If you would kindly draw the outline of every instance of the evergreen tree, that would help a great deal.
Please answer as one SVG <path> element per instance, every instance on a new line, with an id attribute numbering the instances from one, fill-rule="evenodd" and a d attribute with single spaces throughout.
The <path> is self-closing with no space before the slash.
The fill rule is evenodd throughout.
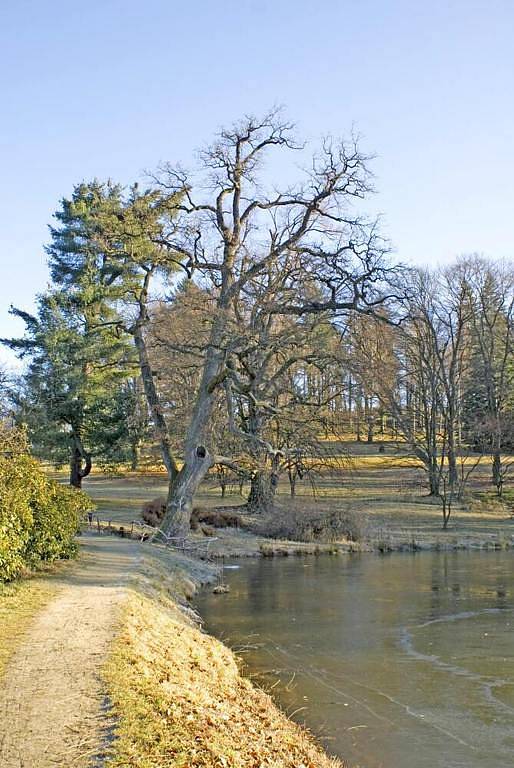
<path id="1" fill-rule="evenodd" d="M 78 488 L 91 469 L 93 456 L 109 455 L 119 437 L 119 430 L 113 430 L 117 405 L 117 394 L 128 376 L 133 372 L 132 347 L 118 320 L 115 303 L 120 297 L 119 286 L 111 269 L 106 267 L 106 256 L 95 239 L 96 220 L 100 211 L 116 210 L 122 193 L 117 186 L 94 183 L 76 186 L 71 200 L 62 200 L 62 208 L 55 214 L 59 225 L 51 228 L 51 242 L 47 249 L 53 286 L 47 293 L 39 297 L 37 314 L 33 316 L 14 307 L 11 311 L 25 322 L 27 332 L 22 339 L 3 340 L 22 357 L 28 357 L 30 362 L 24 379 L 24 390 L 20 399 L 20 415 L 27 423 L 38 454 L 59 464 L 67 454 L 70 461 L 70 483 Z"/>

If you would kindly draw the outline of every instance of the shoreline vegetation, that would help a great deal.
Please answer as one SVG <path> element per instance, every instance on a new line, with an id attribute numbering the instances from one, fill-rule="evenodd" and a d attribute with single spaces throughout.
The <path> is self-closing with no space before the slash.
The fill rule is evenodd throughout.
<path id="1" fill-rule="evenodd" d="M 329 544 L 271 540 L 242 530 L 220 529 L 212 546 L 213 564 L 172 552 L 163 545 L 143 545 L 143 564 L 135 574 L 111 656 L 105 667 L 104 675 L 111 704 L 112 734 L 106 766 L 122 768 L 128 765 L 149 768 L 165 768 L 180 765 L 196 768 L 240 768 L 248 766 L 312 766 L 339 768 L 348 765 L 344 760 L 328 756 L 307 730 L 297 725 L 280 710 L 269 695 L 244 676 L 243 664 L 228 647 L 201 629 L 201 618 L 189 604 L 198 588 L 216 581 L 216 560 L 227 557 L 346 555 L 395 551 L 476 549 L 497 550 L 512 546 L 512 539 L 478 539 L 469 530 L 465 538 L 459 539 L 446 532 L 447 543 L 434 542 L 411 548 L 401 541 L 390 541 L 388 550 L 352 542 Z"/>
<path id="2" fill-rule="evenodd" d="M 398 552 L 473 550 L 502 550 L 514 547 L 514 496 L 509 489 L 501 500 L 490 490 L 488 484 L 489 463 L 485 462 L 477 469 L 464 499 L 454 504 L 448 527 L 443 531 L 440 501 L 425 494 L 423 471 L 406 456 L 388 457 L 368 455 L 357 457 L 345 478 L 328 473 L 320 477 L 314 495 L 308 487 L 298 489 L 294 500 L 288 496 L 286 484 L 279 485 L 276 508 L 271 515 L 248 515 L 244 508 L 244 498 L 231 486 L 223 497 L 214 481 L 205 483 L 195 502 L 205 512 L 232 511 L 241 518 L 241 527 L 214 528 L 209 531 L 210 537 L 191 531 L 191 537 L 198 542 L 204 541 L 212 557 L 269 556 L 287 556 L 313 554 L 343 554 L 349 552 Z M 141 520 L 141 508 L 152 499 L 165 495 L 166 479 L 161 470 L 148 472 L 93 473 L 88 479 L 85 489 L 96 504 L 95 520 L 100 519 L 102 525 L 127 532 L 135 521 Z"/>
<path id="3" fill-rule="evenodd" d="M 270 696 L 245 677 L 239 661 L 226 646 L 200 629 L 199 618 L 188 604 L 198 586 L 214 580 L 207 563 L 170 553 L 163 545 L 143 545 L 144 565 L 129 594 L 120 630 L 104 672 L 112 707 L 113 739 L 106 765 L 154 768 L 176 765 L 233 768 L 244 766 L 344 766 L 346 762 L 328 756 L 315 742 L 309 732 L 293 723 L 273 702 Z M 483 499 L 458 510 L 449 530 L 442 531 L 438 507 L 421 496 L 395 493 L 393 498 L 367 499 L 359 508 L 364 510 L 370 502 L 386 517 L 403 505 L 419 520 L 426 521 L 415 537 L 405 523 L 383 529 L 379 512 L 372 536 L 368 520 L 367 541 L 307 542 L 272 539 L 247 529 L 217 528 L 208 550 L 214 563 L 225 558 L 335 555 L 396 552 L 438 551 L 477 549 L 494 551 L 512 547 L 514 527 L 507 508 Z M 92 495 L 96 496 L 100 515 L 110 509 L 113 527 L 129 520 L 128 507 L 116 517 L 114 503 L 110 507 L 100 480 Z M 228 502 L 210 489 L 201 496 L 200 504 L 213 506 Z M 153 491 L 159 483 L 158 475 L 149 481 Z M 253 527 L 247 519 L 244 528 Z M 149 499 L 148 487 L 142 491 Z M 201 541 L 201 534 L 191 534 Z"/>

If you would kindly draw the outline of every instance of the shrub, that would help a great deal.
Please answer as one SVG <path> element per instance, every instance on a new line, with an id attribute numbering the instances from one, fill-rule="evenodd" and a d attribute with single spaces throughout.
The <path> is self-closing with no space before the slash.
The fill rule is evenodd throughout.
<path id="1" fill-rule="evenodd" d="M 32 567 L 42 560 L 51 561 L 60 558 L 68 558 L 74 554 L 76 547 L 74 537 L 81 517 L 92 508 L 92 503 L 85 494 L 74 489 L 60 485 L 46 477 L 38 462 L 28 455 L 24 434 L 21 430 L 6 430 L 0 427 L 0 581 L 10 581 L 26 566 Z"/>
<path id="2" fill-rule="evenodd" d="M 273 538 L 307 542 L 319 541 L 324 542 L 331 542 L 339 540 L 359 541 L 365 536 L 365 520 L 360 512 L 346 508 L 330 509 L 316 509 L 302 507 L 297 504 L 286 503 L 275 506 L 273 514 L 258 521 L 253 527 L 256 533 Z"/>
<path id="3" fill-rule="evenodd" d="M 58 559 L 68 559 L 76 553 L 77 545 L 75 539 L 75 535 L 80 522 L 87 512 L 91 511 L 94 507 L 90 499 L 79 490 L 50 481 L 45 478 L 45 486 L 38 489 L 38 496 L 33 503 L 33 512 L 34 524 L 31 530 L 27 548 L 27 556 L 32 564 L 42 560 L 51 561 Z"/>
<path id="4" fill-rule="evenodd" d="M 27 495 L 24 491 L 24 477 L 23 468 L 17 460 L 0 457 L 0 580 L 7 581 L 15 577 L 25 564 L 25 558 L 27 546 L 33 522 L 32 510 Z"/>
<path id="5" fill-rule="evenodd" d="M 166 509 L 166 497 L 158 497 L 144 504 L 142 510 L 142 518 L 149 526 L 158 527 L 164 516 Z"/>
<path id="6" fill-rule="evenodd" d="M 240 516 L 229 508 L 209 509 L 197 507 L 193 509 L 191 517 L 191 527 L 194 531 L 202 524 L 216 528 L 223 528 L 232 527 L 239 528 L 241 523 Z"/>

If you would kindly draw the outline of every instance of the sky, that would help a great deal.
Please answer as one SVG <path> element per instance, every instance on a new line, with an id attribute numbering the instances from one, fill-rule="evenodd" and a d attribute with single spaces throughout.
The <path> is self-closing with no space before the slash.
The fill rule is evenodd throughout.
<path id="1" fill-rule="evenodd" d="M 22 334 L 23 324 L 8 315 L 9 304 L 31 311 L 37 293 L 45 290 L 48 278 L 43 247 L 48 240 L 48 226 L 61 198 L 69 196 L 75 184 L 95 178 L 131 183 L 166 159 L 189 166 L 197 149 L 207 143 L 217 129 L 248 113 L 260 115 L 274 105 L 283 105 L 287 116 L 296 123 L 298 134 L 314 144 L 322 135 L 347 136 L 354 130 L 361 136 L 361 149 L 373 155 L 376 192 L 367 210 L 383 213 L 383 226 L 400 260 L 420 264 L 448 263 L 459 254 L 477 252 L 496 258 L 514 257 L 514 2 L 510 0 L 323 0 L 137 0 L 91 0 L 80 4 L 53 0 L 0 2 L 0 337 Z M 12 364 L 12 354 L 0 348 L 0 360 Z M 276 183 L 280 184 L 280 165 L 275 166 Z"/>

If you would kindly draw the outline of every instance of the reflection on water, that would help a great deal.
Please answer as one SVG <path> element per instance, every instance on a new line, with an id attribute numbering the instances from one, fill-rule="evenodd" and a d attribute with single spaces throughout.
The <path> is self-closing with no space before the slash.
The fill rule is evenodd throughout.
<path id="1" fill-rule="evenodd" d="M 510 768 L 514 763 L 514 558 L 511 553 L 457 553 L 409 555 L 265 559 L 237 563 L 241 567 L 226 574 L 232 592 L 218 597 L 205 590 L 196 601 L 208 628 L 245 657 L 249 672 L 256 675 L 286 711 L 311 728 L 330 752 L 346 757 L 351 764 L 371 768 Z"/>

